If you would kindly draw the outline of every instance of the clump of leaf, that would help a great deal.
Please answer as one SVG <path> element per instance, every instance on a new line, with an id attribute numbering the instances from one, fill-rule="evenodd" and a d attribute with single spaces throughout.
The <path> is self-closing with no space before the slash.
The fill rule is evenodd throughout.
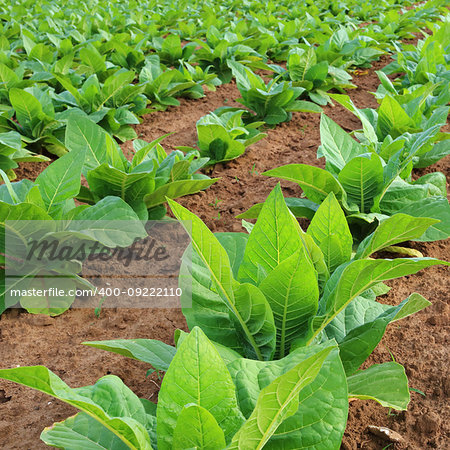
<path id="1" fill-rule="evenodd" d="M 263 79 L 254 73 L 248 68 L 240 64 L 233 61 L 228 61 L 236 80 L 237 86 L 242 96 L 238 101 L 249 109 L 252 113 L 245 119 L 249 121 L 263 121 L 269 125 L 273 125 L 290 120 L 293 111 L 321 112 L 321 108 L 311 102 L 298 99 L 306 88 L 294 87 L 292 82 L 283 81 L 279 81 L 280 76 L 275 78 L 266 85 Z"/>
<path id="2" fill-rule="evenodd" d="M 352 77 L 344 69 L 331 65 L 325 60 L 318 62 L 317 59 L 315 48 L 311 46 L 307 49 L 298 47 L 291 50 L 287 60 L 287 70 L 283 70 L 281 67 L 276 71 L 284 76 L 282 78 L 292 81 L 293 87 L 301 87 L 305 89 L 304 95 L 309 97 L 313 101 L 321 105 L 325 105 L 332 102 L 327 92 L 331 90 L 336 89 L 342 92 L 343 90 L 356 87 L 351 81 Z"/>
<path id="3" fill-rule="evenodd" d="M 264 138 L 266 134 L 259 131 L 259 127 L 265 122 L 252 122 L 246 125 L 242 119 L 246 111 L 233 108 L 219 108 L 218 110 L 203 117 L 197 123 L 198 147 L 200 150 L 200 156 L 209 158 L 208 165 L 231 160 L 240 156 L 245 152 L 246 148 Z"/>
<path id="4" fill-rule="evenodd" d="M 169 106 L 177 106 L 180 104 L 176 97 L 200 98 L 204 96 L 202 85 L 207 86 L 210 90 L 214 90 L 216 85 L 221 84 L 214 73 L 210 73 L 207 69 L 203 70 L 198 66 L 194 67 L 185 62 L 177 68 L 167 68 L 161 64 L 158 55 L 151 55 L 146 58 L 146 62 L 139 75 L 139 80 L 144 86 L 144 92 L 147 97 L 157 109 L 163 109 Z"/>
<path id="5" fill-rule="evenodd" d="M 439 220 L 421 236 L 416 236 L 414 240 L 429 241 L 444 239 L 450 235 L 450 208 L 446 194 L 446 182 L 444 174 L 437 172 L 425 175 L 414 181 L 410 180 L 414 158 L 422 153 L 424 146 L 437 130 L 438 126 L 414 135 L 403 135 L 393 141 L 388 139 L 381 145 L 373 144 L 378 141 L 372 128 L 367 128 L 373 137 L 373 141 L 362 144 L 352 138 L 332 120 L 323 114 L 321 121 L 321 145 L 318 151 L 320 157 L 325 157 L 326 163 L 325 169 L 303 164 L 291 164 L 267 171 L 263 174 L 299 183 L 306 198 L 287 199 L 288 205 L 297 217 L 313 218 L 318 206 L 333 192 L 342 207 L 356 239 L 360 240 L 365 238 L 379 222 L 397 213 L 403 213 L 418 217 L 430 217 Z M 262 205 L 257 205 L 238 217 L 245 218 L 255 218 Z"/>
<path id="6" fill-rule="evenodd" d="M 278 185 L 263 205 L 258 220 L 249 235 L 242 233 L 219 233 L 215 235 L 193 214 L 171 200 L 172 211 L 179 220 L 191 222 L 192 263 L 186 261 L 180 272 L 180 287 L 186 288 L 186 295 L 192 295 L 192 307 L 183 309 L 189 328 L 200 326 L 209 338 L 241 355 L 230 364 L 238 386 L 238 398 L 247 415 L 251 413 L 260 389 L 290 367 L 289 359 L 298 351 L 306 355 L 317 345 L 325 347 L 338 343 L 340 351 L 330 355 L 319 374 L 320 382 L 311 385 L 304 398 L 308 397 L 308 406 L 301 404 L 291 420 L 279 429 L 273 437 L 273 449 L 299 440 L 301 436 L 309 436 L 320 448 L 319 441 L 337 448 L 345 428 L 349 395 L 377 399 L 382 405 L 405 409 L 409 398 L 406 379 L 402 366 L 390 363 L 372 366 L 364 371 L 356 372 L 378 344 L 388 324 L 421 309 L 430 303 L 416 293 L 397 306 L 384 305 L 376 300 L 377 294 L 385 288 L 384 281 L 405 275 L 442 262 L 431 258 L 418 258 L 389 260 L 368 258 L 372 253 L 404 240 L 421 236 L 436 220 L 399 214 L 383 221 L 375 231 L 353 251 L 353 240 L 343 211 L 332 192 L 317 211 L 306 233 L 302 230 L 284 202 L 281 190 Z M 317 414 L 328 419 L 318 423 L 311 418 Z M 325 391 L 330 396 L 326 402 L 319 401 Z M 386 377 L 391 377 L 392 383 L 386 384 Z M 397 386 L 392 390 L 386 386 Z"/>
<path id="7" fill-rule="evenodd" d="M 72 151 L 80 149 L 86 152 L 86 160 L 83 171 L 88 183 L 89 187 L 82 186 L 77 199 L 89 204 L 95 204 L 101 199 L 110 196 L 117 196 L 131 206 L 141 220 L 162 218 L 167 213 L 163 205 L 167 198 L 175 198 L 194 193 L 206 188 L 216 181 L 196 172 L 208 162 L 208 158 L 198 158 L 198 152 L 191 152 L 185 155 L 180 151 L 173 151 L 168 155 L 159 143 L 166 135 L 150 143 L 140 140 L 134 140 L 133 145 L 135 152 L 132 160 L 128 161 L 119 147 L 108 133 L 88 119 L 80 117 L 71 117 L 68 122 L 66 134 L 66 147 Z"/>
<path id="8" fill-rule="evenodd" d="M 84 205 L 76 206 L 74 200 L 80 191 L 82 170 L 86 154 L 84 149 L 74 150 L 54 162 L 39 175 L 34 183 L 27 179 L 11 183 L 5 176 L 4 183 L 0 188 L 0 224 L 2 256 L 2 265 L 8 267 L 8 273 L 2 268 L 0 275 L 3 285 L 0 295 L 0 313 L 19 302 L 21 306 L 30 312 L 57 315 L 68 309 L 74 300 L 75 295 L 70 295 L 70 290 L 83 286 L 92 287 L 89 283 L 80 277 L 82 259 L 62 262 L 60 258 L 52 258 L 51 255 L 58 255 L 64 245 L 74 241 L 79 245 L 96 241 L 107 247 L 126 246 L 131 245 L 136 238 L 145 236 L 145 230 L 132 208 L 120 198 L 113 196 L 107 196 L 92 206 Z M 66 295 L 57 297 L 51 295 L 49 288 L 63 289 Z M 33 295 L 27 294 L 34 288 L 40 290 L 41 294 Z M 39 249 L 41 256 L 29 257 L 34 254 L 32 249 Z M 21 295 L 12 295 L 11 289 L 17 290 Z M 91 228 L 93 222 L 97 225 Z"/>

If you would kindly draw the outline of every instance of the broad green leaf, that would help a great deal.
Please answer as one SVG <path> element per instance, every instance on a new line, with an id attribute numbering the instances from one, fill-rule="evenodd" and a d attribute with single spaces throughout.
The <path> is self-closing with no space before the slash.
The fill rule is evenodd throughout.
<path id="1" fill-rule="evenodd" d="M 277 378 L 260 392 L 255 409 L 249 418 L 235 435 L 229 448 L 243 450 L 248 449 L 254 450 L 263 448 L 282 422 L 293 415 L 297 410 L 299 406 L 299 394 L 301 390 L 313 382 L 320 370 L 325 360 L 334 347 L 328 347 L 318 352 L 300 363 L 286 373 Z"/>
<path id="2" fill-rule="evenodd" d="M 167 371 L 168 368 L 176 352 L 175 348 L 160 341 L 151 339 L 119 339 L 115 340 L 83 342 L 84 345 L 120 354 L 124 356 L 151 364 L 157 370 Z"/>
<path id="3" fill-rule="evenodd" d="M 311 261 L 307 256 L 304 248 L 300 248 L 297 252 L 282 262 L 262 281 L 260 288 L 267 299 L 273 312 L 277 333 L 277 355 L 282 359 L 288 352 L 292 341 L 297 335 L 301 334 L 308 321 L 317 311 L 318 306 L 319 290 L 317 282 L 317 274 Z"/>
<path id="4" fill-rule="evenodd" d="M 354 257 L 356 259 L 363 259 L 368 257 L 372 254 L 386 247 L 402 242 L 418 238 L 424 234 L 429 227 L 438 222 L 438 220 L 429 218 L 414 217 L 401 213 L 393 215 L 389 218 L 382 221 L 375 231 L 371 234 L 360 244 Z"/>
<path id="5" fill-rule="evenodd" d="M 181 304 L 183 308 L 182 310 L 187 322 L 189 329 L 199 326 L 211 340 L 217 342 L 243 354 L 242 344 L 239 339 L 235 324 L 231 317 L 229 308 L 220 295 L 215 287 L 213 279 L 210 272 L 196 252 L 192 252 L 192 248 L 187 248 L 180 270 L 179 281 L 179 285 L 182 289 Z"/>
<path id="6" fill-rule="evenodd" d="M 215 233 L 215 235 L 218 240 L 225 249 L 229 257 L 234 277 L 237 278 L 239 268 L 242 262 L 244 256 L 245 250 L 248 240 L 249 235 L 247 233 L 229 232 L 223 232 L 219 233 Z"/>
<path id="7" fill-rule="evenodd" d="M 65 139 L 65 146 L 71 151 L 79 149 L 84 149 L 86 153 L 83 174 L 86 175 L 87 171 L 95 168 L 104 163 L 108 163 L 120 170 L 124 168 L 123 158 L 111 136 L 99 126 L 86 117 L 72 115 L 68 118 Z"/>
<path id="8" fill-rule="evenodd" d="M 364 153 L 363 147 L 331 119 L 322 113 L 320 125 L 321 146 L 319 147 L 318 156 L 324 156 L 328 165 L 332 167 L 334 172 L 337 173 L 354 157 Z"/>
<path id="9" fill-rule="evenodd" d="M 79 53 L 80 58 L 83 63 L 92 68 L 94 73 L 100 73 L 106 70 L 105 59 L 93 45 L 89 45 L 89 46 L 81 49 Z"/>
<path id="10" fill-rule="evenodd" d="M 206 409 L 197 405 L 191 405 L 184 408 L 179 415 L 174 432 L 172 450 L 198 449 L 207 450 L 217 450 L 226 448 L 225 436 L 213 415 Z"/>
<path id="11" fill-rule="evenodd" d="M 410 215 L 416 217 L 429 217 L 439 220 L 441 221 L 430 226 L 423 235 L 416 239 L 423 242 L 446 239 L 450 236 L 450 206 L 448 200 L 443 197 L 431 197 L 429 198 L 425 198 L 416 202 L 410 203 L 401 208 L 398 212 Z"/>
<path id="12" fill-rule="evenodd" d="M 160 187 L 150 194 L 147 194 L 144 198 L 144 202 L 149 209 L 165 202 L 167 198 L 171 199 L 175 199 L 179 197 L 195 193 L 207 188 L 218 180 L 216 177 L 212 179 L 188 179 L 171 182 Z"/>
<path id="13" fill-rule="evenodd" d="M 423 309 L 431 304 L 431 303 L 419 294 L 413 293 L 406 299 L 396 306 L 392 306 L 381 303 L 375 300 L 374 287 L 356 298 L 326 327 L 325 331 L 329 339 L 335 339 L 339 343 L 343 342 L 346 336 L 350 334 L 352 330 L 374 321 L 380 318 L 387 318 L 390 323 L 402 319 Z M 364 332 L 366 328 L 360 328 L 360 332 Z M 368 343 L 375 348 L 376 344 Z M 355 340 L 356 345 L 361 344 Z M 367 356 L 372 353 L 368 351 Z M 357 336 L 358 332 L 353 334 Z M 363 359 L 360 364 L 365 360 Z"/>
<path id="14" fill-rule="evenodd" d="M 119 198 L 110 196 L 101 200 L 94 205 L 84 209 L 68 224 L 66 230 L 70 232 L 74 232 L 98 241 L 109 247 L 126 247 L 132 244 L 136 238 L 144 238 L 147 234 L 142 223 L 129 205 Z"/>
<path id="15" fill-rule="evenodd" d="M 132 206 L 143 203 L 144 196 L 152 192 L 155 187 L 155 182 L 154 173 L 150 172 L 136 173 L 127 173 L 122 170 L 112 167 L 108 163 L 104 163 L 99 166 L 89 171 L 86 176 L 91 191 L 96 195 L 101 198 L 105 197 L 109 195 L 119 197 Z"/>
<path id="16" fill-rule="evenodd" d="M 348 375 L 355 373 L 361 365 L 373 351 L 381 340 L 389 323 L 389 317 L 380 317 L 355 328 L 354 328 L 347 334 L 339 345 L 341 359 L 346 373 Z"/>
<path id="17" fill-rule="evenodd" d="M 193 403 L 206 409 L 215 419 L 224 432 L 225 436 L 228 441 L 240 426 L 243 420 L 242 414 L 237 406 L 234 384 L 224 362 L 213 345 L 199 328 L 195 327 L 187 338 L 181 344 L 163 380 L 158 400 L 157 419 L 158 448 L 162 450 L 173 448 L 174 436 L 178 418 L 186 406 Z"/>
<path id="18" fill-rule="evenodd" d="M 112 432 L 86 413 L 79 413 L 61 422 L 57 422 L 50 427 L 44 429 L 40 437 L 43 442 L 50 446 L 62 448 L 69 450 L 97 450 L 101 449 L 110 450 L 126 450 L 130 448 Z"/>
<path id="19" fill-rule="evenodd" d="M 395 362 L 389 362 L 381 364 L 376 364 L 368 368 L 353 375 L 347 379 L 348 384 L 349 398 L 371 399 L 376 401 L 383 406 L 400 410 L 406 410 L 410 399 L 407 377 L 403 366 Z"/>
<path id="20" fill-rule="evenodd" d="M 118 377 L 110 375 L 102 378 L 93 386 L 82 388 L 72 389 L 51 371 L 42 366 L 32 366 L 0 370 L 0 378 L 22 384 L 52 396 L 77 408 L 94 418 L 116 435 L 131 449 L 151 450 L 150 440 L 147 432 L 139 420 L 146 414 L 137 397 L 123 383 Z M 130 415 L 117 416 L 118 408 Z M 99 405 L 96 400 L 100 401 Z M 115 397 L 115 401 L 111 400 Z"/>
<path id="21" fill-rule="evenodd" d="M 335 271 L 326 284 L 324 294 L 321 300 L 322 309 L 318 312 L 325 315 L 316 317 L 313 322 L 313 333 L 307 343 L 311 343 L 320 331 L 338 315 L 350 302 L 372 286 L 380 282 L 416 273 L 424 268 L 440 264 L 450 265 L 449 263 L 432 258 L 399 258 L 394 260 L 354 260 Z"/>
<path id="22" fill-rule="evenodd" d="M 339 181 L 346 192 L 349 203 L 355 203 L 358 207 L 361 213 L 369 213 L 374 203 L 374 199 L 381 191 L 383 187 L 383 168 L 380 157 L 373 153 L 369 155 L 363 155 L 355 157 L 348 162 L 341 171 L 338 176 Z"/>
<path id="23" fill-rule="evenodd" d="M 255 408 L 258 396 L 261 390 L 259 385 L 258 376 L 261 370 L 269 365 L 273 364 L 273 361 L 261 361 L 242 358 L 238 358 L 227 365 L 235 385 L 239 408 L 246 418 L 250 417 Z"/>
<path id="24" fill-rule="evenodd" d="M 276 329 L 273 314 L 269 304 L 265 296 L 258 287 L 249 283 L 241 283 L 236 282 L 233 288 L 234 292 L 235 307 L 239 315 L 232 316 L 236 324 L 237 332 L 247 357 L 266 360 L 272 359 L 275 351 L 276 339 Z"/>
<path id="25" fill-rule="evenodd" d="M 339 448 L 346 425 L 348 410 L 348 397 L 346 377 L 339 355 L 338 349 L 334 347 L 323 364 L 317 376 L 313 382 L 300 391 L 299 398 L 300 402 L 299 407 L 295 414 L 287 419 L 279 426 L 274 435 L 264 447 L 275 450 L 280 448 L 326 450 L 330 448 Z M 258 377 L 261 388 L 265 386 L 277 376 L 289 370 L 299 358 L 302 360 L 317 352 L 317 348 L 334 346 L 333 341 L 326 341 L 323 345 L 296 349 L 286 359 L 286 364 L 282 364 L 283 360 L 275 361 L 276 366 L 268 366 L 259 373 Z"/>
<path id="26" fill-rule="evenodd" d="M 287 207 L 282 194 L 280 185 L 277 185 L 267 198 L 261 211 L 257 222 L 253 228 L 248 240 L 244 256 L 243 262 L 239 270 L 239 280 L 249 280 L 254 284 L 258 284 L 261 272 L 268 274 L 283 261 L 292 255 L 302 247 L 298 223 Z"/>
<path id="27" fill-rule="evenodd" d="M 31 137 L 33 131 L 37 125 L 41 122 L 43 113 L 41 104 L 38 99 L 31 94 L 23 90 L 16 88 L 12 88 L 9 92 L 9 99 L 16 113 L 16 117 L 18 122 Z"/>
<path id="28" fill-rule="evenodd" d="M 447 140 L 443 140 L 434 144 L 431 150 L 417 157 L 417 161 L 414 162 L 414 168 L 424 168 L 436 163 L 443 158 L 450 154 L 450 146 Z"/>
<path id="29" fill-rule="evenodd" d="M 330 193 L 318 209 L 315 214 L 307 230 L 307 234 L 312 237 L 323 253 L 330 274 L 340 265 L 350 260 L 352 252 L 353 239 L 344 213 L 341 208 L 333 193 Z"/>
<path id="30" fill-rule="evenodd" d="M 413 122 L 409 116 L 397 101 L 392 96 L 388 94 L 383 99 L 382 103 L 378 109 L 377 133 L 381 141 L 385 136 L 390 135 L 394 138 L 408 131 L 409 127 L 414 125 Z"/>
<path id="31" fill-rule="evenodd" d="M 40 276 L 32 278 L 26 288 L 32 290 L 40 290 L 43 295 L 23 295 L 20 299 L 20 305 L 29 312 L 33 314 L 46 314 L 52 316 L 56 316 L 61 314 L 69 308 L 75 299 L 75 295 L 68 292 L 73 291 L 75 293 L 76 283 L 74 278 L 65 277 L 57 278 Z M 52 288 L 64 292 L 64 295 L 53 296 L 47 293 Z M 15 286 L 16 289 L 21 286 Z"/>
<path id="32" fill-rule="evenodd" d="M 211 342 L 217 350 L 219 354 L 225 363 L 227 365 L 231 363 L 237 359 L 242 359 L 242 356 L 231 348 L 213 341 Z M 176 347 L 178 348 L 189 334 L 180 329 L 176 329 L 174 334 L 174 338 Z"/>
<path id="33" fill-rule="evenodd" d="M 343 195 L 343 189 L 339 182 L 328 172 L 323 169 L 317 167 L 304 164 L 290 164 L 264 172 L 263 175 L 271 176 L 298 183 L 303 190 L 308 199 L 319 204 L 327 197 L 329 193 L 333 192 L 340 201 Z"/>
<path id="34" fill-rule="evenodd" d="M 81 175 L 85 153 L 83 148 L 79 150 L 70 152 L 55 161 L 40 174 L 36 180 L 40 192 L 46 208 L 46 212 L 56 219 L 61 217 L 63 211 L 65 200 L 74 198 L 78 194 L 81 184 Z"/>
<path id="35" fill-rule="evenodd" d="M 248 291 L 249 296 L 245 297 L 242 287 L 237 285 L 232 273 L 230 261 L 226 252 L 217 239 L 204 223 L 194 214 L 172 200 L 167 199 L 174 215 L 179 220 L 192 239 L 192 246 L 211 275 L 214 287 L 231 314 L 232 318 L 239 325 L 239 329 L 247 343 L 253 350 L 258 359 L 268 358 L 265 354 L 268 349 L 263 350 L 259 348 L 258 342 L 266 343 L 272 339 L 269 334 L 267 326 L 272 326 L 265 320 L 271 321 L 268 304 L 262 298 L 262 294 L 255 289 Z M 235 298 L 235 289 L 239 295 L 238 302 Z"/>

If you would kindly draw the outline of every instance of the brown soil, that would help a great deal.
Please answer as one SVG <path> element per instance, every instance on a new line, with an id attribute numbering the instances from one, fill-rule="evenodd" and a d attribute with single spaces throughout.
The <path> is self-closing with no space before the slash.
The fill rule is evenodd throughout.
<path id="1" fill-rule="evenodd" d="M 445 448 L 449 430 L 450 416 L 448 404 L 450 385 L 445 369 L 448 360 L 449 286 L 448 271 L 441 267 L 434 267 L 419 274 L 391 282 L 392 290 L 385 298 L 386 303 L 397 304 L 413 292 L 423 293 L 433 304 L 426 310 L 391 327 L 370 359 L 369 364 L 389 361 L 392 355 L 405 366 L 411 387 L 421 390 L 426 396 L 413 392 L 408 411 L 398 414 L 369 401 L 351 402 L 349 420 L 342 447 L 346 449 L 383 449 L 391 443 L 368 433 L 368 425 L 386 426 L 398 432 L 407 444 L 392 444 L 391 449 Z M 180 310 L 121 310 L 104 309 L 98 319 L 92 310 L 70 310 L 59 317 L 32 316 L 12 309 L 0 317 L 1 367 L 41 364 L 53 370 L 71 386 L 89 385 L 108 372 L 118 375 L 140 396 L 156 400 L 159 381 L 154 374 L 146 379 L 147 365 L 123 357 L 80 345 L 82 341 L 121 338 L 156 338 L 172 344 L 174 329 L 187 327 Z M 242 231 L 240 221 L 234 217 L 256 203 L 264 200 L 277 181 L 260 175 L 264 170 L 288 163 L 303 163 L 323 166 L 323 161 L 315 159 L 319 142 L 319 115 L 296 113 L 291 121 L 268 131 L 268 137 L 256 144 L 240 159 L 213 167 L 211 176 L 220 177 L 219 181 L 208 190 L 179 200 L 182 204 L 201 217 L 213 231 Z M 74 413 L 72 408 L 48 397 L 12 383 L 0 382 L 0 449 L 34 449 L 47 448 L 38 439 L 43 428 Z M 148 115 L 137 128 L 138 136 L 148 141 L 168 132 L 176 132 L 162 143 L 169 150 L 178 145 L 196 145 L 195 123 L 200 117 L 222 105 L 236 105 L 232 100 L 239 97 L 235 84 L 228 84 L 198 100 L 182 100 L 179 107 Z M 374 91 L 379 83 L 374 71 L 387 63 L 387 58 L 382 58 L 373 68 L 353 78 L 359 88 L 348 92 L 358 107 L 376 107 L 376 100 L 367 92 Z M 340 106 L 326 106 L 325 112 L 347 130 L 359 129 L 360 123 Z M 450 241 L 430 244 L 412 244 L 427 256 L 450 259 Z M 282 182 L 286 196 L 297 196 L 302 192 L 293 183 Z M 38 173 L 27 165 L 21 175 L 34 178 Z M 448 173 L 450 158 L 435 167 Z M 129 143 L 123 149 L 130 150 Z"/>

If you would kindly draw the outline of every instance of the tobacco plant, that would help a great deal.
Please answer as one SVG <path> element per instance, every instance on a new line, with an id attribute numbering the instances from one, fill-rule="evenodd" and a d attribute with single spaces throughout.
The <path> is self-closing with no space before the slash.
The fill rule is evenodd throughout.
<path id="1" fill-rule="evenodd" d="M 326 92 L 336 89 L 342 92 L 343 90 L 356 87 L 351 81 L 352 77 L 344 69 L 330 65 L 326 60 L 318 62 L 315 48 L 311 46 L 308 49 L 297 47 L 291 50 L 287 59 L 287 70 L 282 69 L 281 67 L 276 69 L 278 73 L 282 75 L 284 79 L 291 80 L 294 87 L 301 87 L 305 89 L 307 94 L 311 100 L 321 105 L 325 105 L 332 101 Z"/>
<path id="2" fill-rule="evenodd" d="M 192 306 L 182 309 L 191 330 L 201 327 L 224 359 L 236 387 L 237 402 L 244 416 L 251 421 L 267 386 L 281 375 L 286 375 L 302 359 L 314 355 L 319 349 L 330 350 L 315 380 L 299 394 L 300 403 L 292 408 L 290 418 L 279 426 L 263 448 L 295 447 L 338 448 L 346 425 L 349 398 L 373 399 L 385 406 L 401 410 L 406 409 L 409 399 L 407 380 L 402 366 L 394 362 L 373 365 L 364 370 L 358 370 L 380 341 L 388 325 L 426 307 L 430 303 L 418 294 L 413 294 L 397 306 L 390 306 L 377 301 L 376 297 L 387 292 L 386 280 L 403 276 L 443 262 L 432 258 L 370 259 L 373 253 L 395 243 L 421 235 L 435 220 L 398 214 L 386 220 L 353 251 L 353 241 L 345 216 L 332 193 L 320 207 L 306 233 L 286 207 L 279 185 L 268 197 L 250 234 L 240 233 L 211 233 L 199 218 L 173 201 L 169 201 L 174 214 L 186 227 L 192 238 L 192 255 L 188 252 L 180 273 L 180 283 L 187 301 L 192 299 Z M 140 339 L 90 342 L 85 344 L 148 362 L 160 370 L 165 370 L 173 354 L 156 341 Z M 187 338 L 182 331 L 176 335 L 177 347 Z M 177 403 L 178 393 L 174 390 L 170 401 Z M 247 430 L 241 439 L 249 439 L 253 436 Z M 257 446 L 246 445 L 235 448 L 262 448 Z"/>
<path id="3" fill-rule="evenodd" d="M 71 152 L 79 149 L 86 152 L 86 160 L 83 171 L 89 187 L 82 186 L 77 199 L 89 204 L 94 204 L 107 196 L 117 196 L 130 205 L 141 220 L 156 219 L 163 217 L 166 211 L 163 205 L 167 198 L 175 198 L 197 192 L 206 188 L 217 180 L 195 172 L 208 162 L 208 158 L 198 158 L 198 152 L 191 152 L 185 155 L 180 151 L 173 151 L 168 156 L 159 143 L 166 135 L 150 143 L 140 140 L 134 140 L 133 145 L 135 153 L 131 161 L 127 160 L 118 146 L 108 133 L 88 119 L 80 117 L 72 117 L 68 122 L 66 134 L 66 146 Z"/>
<path id="4" fill-rule="evenodd" d="M 0 188 L 0 231 L 1 263 L 9 269 L 8 273 L 2 268 L 0 275 L 2 283 L 0 294 L 0 314 L 7 308 L 19 302 L 21 306 L 30 312 L 57 315 L 68 309 L 76 296 L 68 294 L 69 290 L 81 286 L 91 287 L 89 283 L 80 277 L 82 259 L 63 262 L 44 256 L 45 265 L 40 257 L 29 258 L 30 250 L 40 243 L 50 244 L 45 251 L 48 256 L 53 242 L 60 249 L 74 240 L 78 243 L 96 241 L 107 247 L 126 246 L 131 245 L 136 238 L 145 236 L 145 230 L 138 217 L 130 206 L 119 197 L 107 196 L 92 206 L 82 205 L 76 206 L 74 199 L 80 190 L 82 169 L 85 161 L 86 153 L 84 149 L 71 151 L 54 162 L 39 175 L 34 183 L 27 179 L 12 183 L 4 176 L 4 183 Z M 35 288 L 43 290 L 54 287 L 65 290 L 66 295 L 58 298 L 45 294 L 35 296 L 26 294 L 15 296 L 6 295 L 13 289 L 23 291 Z M 7 284 L 4 278 L 11 274 Z"/>
<path id="5" fill-rule="evenodd" d="M 290 120 L 293 111 L 321 112 L 321 108 L 311 102 L 298 99 L 305 90 L 304 88 L 293 86 L 292 82 L 278 81 L 279 77 L 275 78 L 266 85 L 263 79 L 254 73 L 248 68 L 240 64 L 230 60 L 228 63 L 232 70 L 233 74 L 236 79 L 237 86 L 242 96 L 238 102 L 249 108 L 252 114 L 245 120 L 252 121 L 263 121 L 269 125 L 273 125 Z"/>
<path id="6" fill-rule="evenodd" d="M 288 204 L 296 216 L 312 218 L 320 205 L 332 191 L 343 208 L 356 240 L 362 240 L 373 230 L 377 223 L 397 213 L 403 213 L 418 217 L 430 217 L 439 220 L 421 236 L 416 236 L 414 240 L 429 241 L 444 239 L 450 235 L 450 208 L 446 194 L 446 182 L 444 174 L 437 172 L 425 175 L 414 181 L 411 180 L 411 170 L 416 157 L 423 154 L 431 137 L 439 130 L 439 124 L 422 133 L 401 136 L 395 140 L 388 139 L 380 145 L 358 143 L 331 119 L 324 115 L 321 119 L 321 145 L 318 151 L 318 156 L 325 157 L 326 163 L 325 169 L 303 164 L 290 164 L 264 172 L 264 175 L 272 176 L 294 182 L 300 185 L 306 198 L 288 199 Z M 261 208 L 260 203 L 238 217 L 242 218 L 255 218 Z M 377 138 L 372 131 L 376 143 Z"/>
<path id="7" fill-rule="evenodd" d="M 264 122 L 253 122 L 246 125 L 241 118 L 246 111 L 234 108 L 229 108 L 223 107 L 201 118 L 197 123 L 198 146 L 200 150 L 200 156 L 209 158 L 208 165 L 231 160 L 240 156 L 245 152 L 246 148 L 264 138 L 266 134 L 259 131 L 258 128 L 264 124 Z"/>
<path id="8" fill-rule="evenodd" d="M 0 370 L 0 378 L 16 382 L 43 392 L 80 410 L 77 414 L 44 430 L 41 435 L 42 441 L 48 445 L 63 448 L 130 449 L 136 450 L 201 448 L 206 449 L 247 449 L 266 448 L 275 432 L 292 418 L 299 405 L 303 402 L 302 393 L 316 380 L 328 356 L 337 350 L 335 344 L 324 348 L 316 347 L 306 356 L 300 352 L 292 353 L 289 363 L 289 369 L 265 380 L 251 413 L 244 416 L 236 391 L 237 387 L 232 377 L 233 369 L 229 369 L 217 348 L 199 328 L 194 328 L 190 334 L 183 339 L 177 350 L 159 342 L 152 342 L 172 356 L 159 392 L 157 405 L 146 399 L 137 397 L 117 376 L 109 375 L 102 377 L 92 386 L 71 388 L 55 374 L 43 366 L 22 367 Z"/>

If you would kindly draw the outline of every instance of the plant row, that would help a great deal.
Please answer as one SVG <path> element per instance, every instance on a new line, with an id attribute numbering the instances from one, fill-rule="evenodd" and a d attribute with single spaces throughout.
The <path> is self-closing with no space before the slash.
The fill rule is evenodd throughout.
<path id="1" fill-rule="evenodd" d="M 0 60 L 1 85 L 0 90 L 0 166 L 12 179 L 18 162 L 46 160 L 49 152 L 59 157 L 67 151 L 65 135 L 68 120 L 72 115 L 88 117 L 121 141 L 135 138 L 136 134 L 131 126 L 139 123 L 139 117 L 147 112 L 179 104 L 176 97 L 200 98 L 204 95 L 203 85 L 212 89 L 234 77 L 242 84 L 241 70 L 235 62 L 251 69 L 265 69 L 274 73 L 275 79 L 267 88 L 254 80 L 252 87 L 263 91 L 258 96 L 283 98 L 281 105 L 268 111 L 257 108 L 255 115 L 271 125 L 288 119 L 291 110 L 321 111 L 316 104 L 306 103 L 306 98 L 322 105 L 330 101 L 327 91 L 354 87 L 348 71 L 355 67 L 366 67 L 388 49 L 393 49 L 396 42 L 434 21 L 445 11 L 437 0 L 415 10 L 401 11 L 395 2 L 386 2 L 381 6 L 351 2 L 340 4 L 301 5 L 295 8 L 267 6 L 254 2 L 245 7 L 236 3 L 211 2 L 209 6 L 186 3 L 173 12 L 170 4 L 139 3 L 129 7 L 91 2 L 90 9 L 80 2 L 77 9 L 59 7 L 44 1 L 38 5 L 28 0 L 0 6 L 5 20 L 1 29 Z M 149 8 L 155 12 L 145 21 L 139 16 Z M 271 62 L 288 61 L 287 70 Z M 373 22 L 362 29 L 358 25 L 369 20 Z"/>

